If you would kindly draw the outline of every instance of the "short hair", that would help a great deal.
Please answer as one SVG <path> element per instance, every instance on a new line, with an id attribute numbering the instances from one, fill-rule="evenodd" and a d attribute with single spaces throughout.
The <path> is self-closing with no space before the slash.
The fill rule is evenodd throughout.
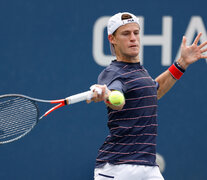
<path id="1" fill-rule="evenodd" d="M 133 17 L 131 15 L 127 14 L 123 14 L 121 17 L 122 20 L 131 19 Z"/>

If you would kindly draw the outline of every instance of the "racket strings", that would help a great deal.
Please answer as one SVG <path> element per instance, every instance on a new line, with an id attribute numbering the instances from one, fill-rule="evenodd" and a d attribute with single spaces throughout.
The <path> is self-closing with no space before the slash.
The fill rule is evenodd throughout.
<path id="1" fill-rule="evenodd" d="M 37 108 L 34 102 L 24 98 L 20 97 L 14 97 L 12 98 L 5 98 L 2 103 L 1 101 L 0 104 L 0 139 L 1 143 L 11 141 L 21 137 L 29 132 L 33 127 L 36 124 L 37 120 L 38 113 Z"/>
<path id="2" fill-rule="evenodd" d="M 0 130 L 0 139 L 16 135 L 21 134 L 23 131 L 24 133 L 26 129 L 27 130 L 31 128 L 31 122 L 22 124 L 23 123 L 19 123 L 16 122 L 14 123 L 5 124 L 4 127 L 4 131 L 1 132 Z M 30 120 L 29 117 L 28 120 Z M 7 133 L 4 132 L 7 131 Z M 1 126 L 0 129 L 2 128 Z"/>
<path id="3" fill-rule="evenodd" d="M 0 113 L 0 118 L 3 118 L 1 119 L 3 124 L 3 122 L 9 123 L 7 121 L 8 118 L 13 118 L 20 114 L 27 116 L 27 114 L 28 116 L 27 111 L 22 111 L 24 107 L 24 110 L 33 108 L 33 105 L 23 104 L 22 104 L 20 108 L 18 103 L 18 105 L 13 104 L 12 107 L 5 109 L 4 110 L 0 109 L 1 115 Z M 32 110 L 35 111 L 35 110 L 36 109 Z M 16 113 L 11 113 L 14 112 Z M 0 125 L 1 127 L 1 123 Z"/>

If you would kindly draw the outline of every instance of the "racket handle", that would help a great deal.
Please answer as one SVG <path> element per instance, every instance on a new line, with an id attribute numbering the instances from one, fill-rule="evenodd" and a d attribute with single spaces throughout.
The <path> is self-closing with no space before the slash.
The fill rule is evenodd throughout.
<path id="1" fill-rule="evenodd" d="M 92 98 L 93 92 L 91 91 L 88 91 L 74 95 L 70 96 L 65 99 L 68 105 L 71 104 L 77 103 L 82 101 L 89 100 Z"/>

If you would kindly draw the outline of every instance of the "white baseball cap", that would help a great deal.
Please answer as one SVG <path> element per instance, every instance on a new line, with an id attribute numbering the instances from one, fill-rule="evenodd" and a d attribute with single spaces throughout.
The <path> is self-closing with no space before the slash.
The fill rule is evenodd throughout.
<path id="1" fill-rule="evenodd" d="M 108 22 L 107 26 L 107 30 L 108 34 L 109 35 L 113 34 L 119 27 L 124 25 L 126 24 L 133 23 L 137 23 L 139 26 L 139 19 L 134 15 L 130 13 L 126 12 L 121 12 L 123 13 L 118 13 L 111 17 Z M 123 14 L 127 14 L 131 16 L 131 18 L 123 20 L 122 21 L 122 16 Z M 110 42 L 110 47 L 112 55 L 116 56 L 115 55 L 115 51 L 113 46 Z"/>

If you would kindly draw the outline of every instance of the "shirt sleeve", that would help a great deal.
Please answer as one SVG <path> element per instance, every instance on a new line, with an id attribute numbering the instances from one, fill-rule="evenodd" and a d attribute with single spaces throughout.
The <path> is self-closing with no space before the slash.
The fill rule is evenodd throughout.
<path id="1" fill-rule="evenodd" d="M 110 85 L 109 83 L 108 88 L 110 90 L 117 90 L 123 93 L 124 93 L 124 87 L 122 82 L 118 80 L 113 81 Z"/>
<path id="2" fill-rule="evenodd" d="M 106 85 L 110 90 L 117 90 L 123 93 L 125 92 L 125 87 L 119 75 L 120 74 L 116 74 L 118 73 L 114 71 L 109 71 L 105 70 L 99 75 L 98 80 L 98 84 L 102 85 Z"/>

